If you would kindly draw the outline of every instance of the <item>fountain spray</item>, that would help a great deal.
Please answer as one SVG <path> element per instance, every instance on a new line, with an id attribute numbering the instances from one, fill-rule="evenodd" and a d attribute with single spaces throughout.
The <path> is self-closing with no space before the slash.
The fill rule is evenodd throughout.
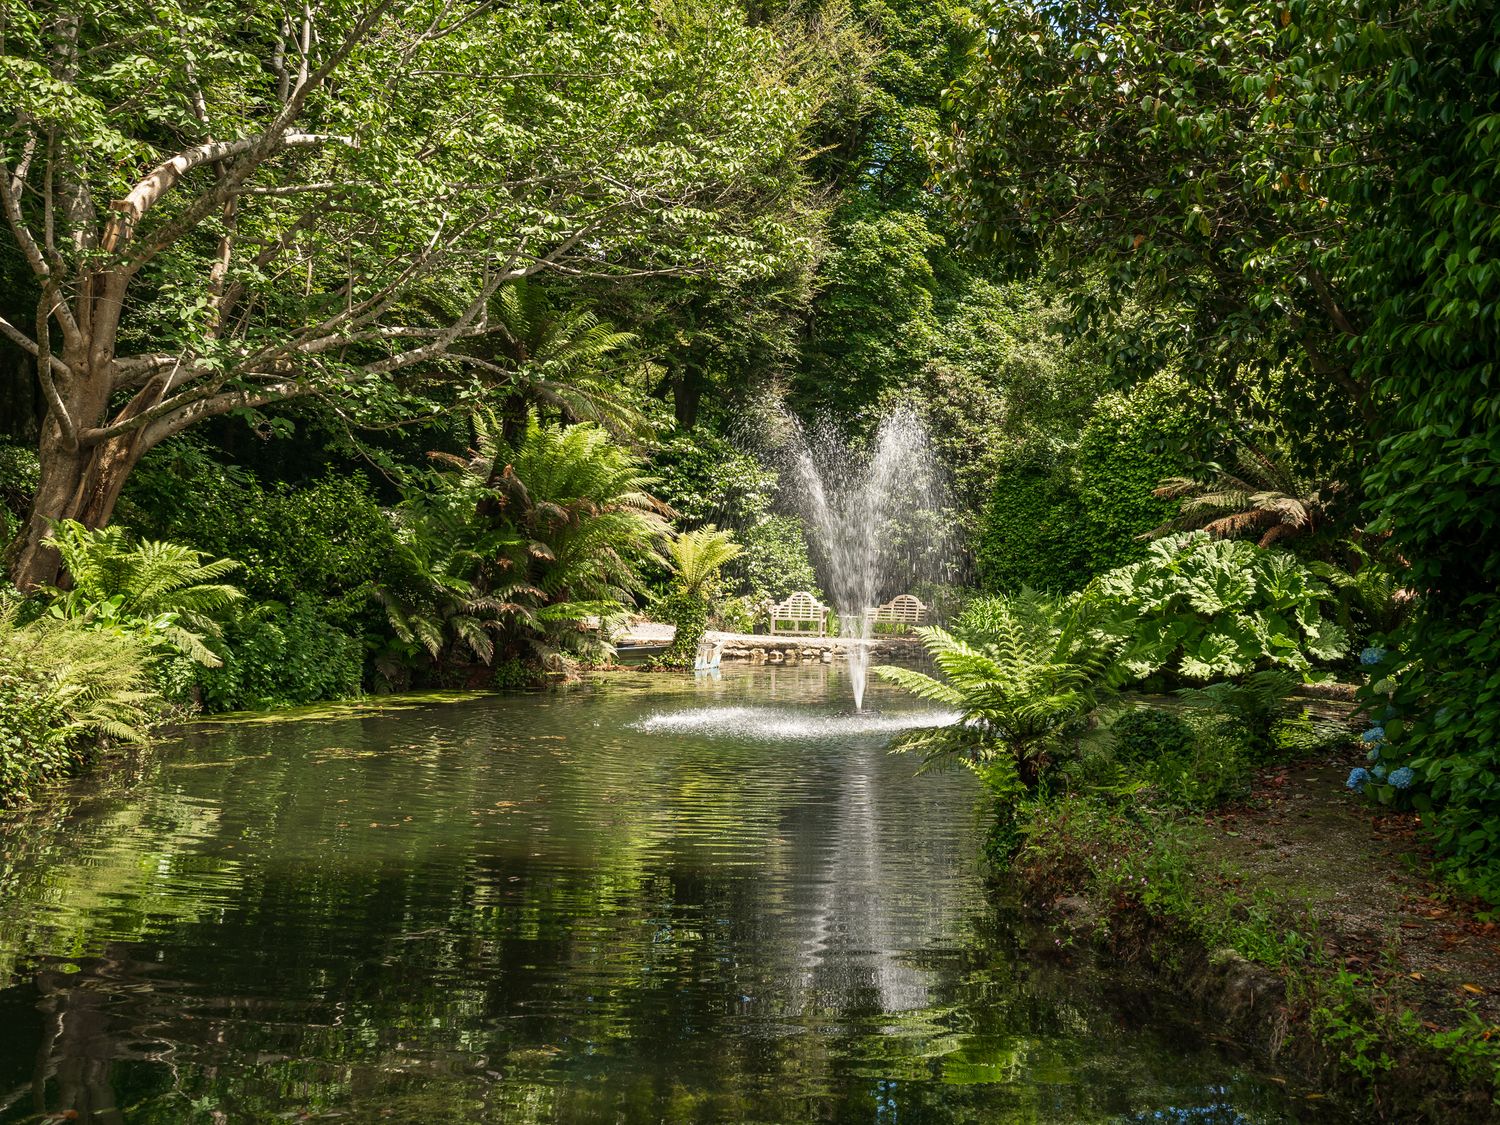
<path id="1" fill-rule="evenodd" d="M 865 457 L 854 452 L 845 438 L 826 425 L 807 430 L 793 422 L 789 426 L 788 457 L 829 598 L 838 616 L 841 636 L 848 642 L 848 660 L 856 710 L 862 709 L 871 649 L 872 623 L 867 615 L 886 596 L 905 591 L 918 578 L 932 574 L 947 552 L 942 548 L 946 537 L 938 527 L 942 496 L 941 478 L 924 425 L 910 408 L 899 408 L 884 416 Z"/>

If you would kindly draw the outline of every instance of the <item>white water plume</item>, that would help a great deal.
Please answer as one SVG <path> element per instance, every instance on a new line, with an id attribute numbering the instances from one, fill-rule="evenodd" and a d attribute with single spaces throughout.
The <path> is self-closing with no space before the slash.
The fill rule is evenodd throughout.
<path id="1" fill-rule="evenodd" d="M 872 625 L 868 614 L 884 600 L 909 590 L 919 578 L 937 578 L 948 553 L 939 515 L 943 497 L 942 479 L 925 427 L 914 412 L 903 407 L 885 415 L 867 452 L 856 450 L 845 437 L 827 425 L 807 429 L 789 420 L 787 456 L 829 599 L 838 615 L 841 635 L 848 641 L 848 657 L 856 709 L 862 708 L 870 658 Z"/>

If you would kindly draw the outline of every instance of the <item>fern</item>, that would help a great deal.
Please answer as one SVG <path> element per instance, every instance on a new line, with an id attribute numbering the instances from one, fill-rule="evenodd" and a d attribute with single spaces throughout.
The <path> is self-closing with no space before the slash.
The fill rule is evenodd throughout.
<path id="1" fill-rule="evenodd" d="M 1262 433 L 1253 440 L 1239 442 L 1235 450 L 1236 464 L 1231 470 L 1211 463 L 1199 477 L 1175 477 L 1167 479 L 1153 492 L 1158 498 L 1179 500 L 1179 516 L 1146 534 L 1154 538 L 1186 530 L 1201 529 L 1221 538 L 1257 537 L 1262 548 L 1286 539 L 1312 536 L 1333 523 L 1346 492 L 1338 481 L 1320 480 L 1294 469 L 1282 438 L 1272 433 Z"/>
<path id="2" fill-rule="evenodd" d="M 411 491 L 397 512 L 398 533 L 410 582 L 378 592 L 399 639 L 421 645 L 433 663 L 492 662 L 501 651 L 509 658 L 528 658 L 549 668 L 561 668 L 572 655 L 594 658 L 606 655 L 605 627 L 645 588 L 640 566 L 666 536 L 666 523 L 636 460 L 599 427 L 587 424 L 566 427 L 541 423 L 533 414 L 516 443 L 507 443 L 494 417 L 481 413 L 475 420 L 475 446 L 468 456 L 436 459 L 448 468 L 429 477 L 425 489 Z M 599 629 L 579 628 L 589 616 L 601 619 Z"/>
<path id="3" fill-rule="evenodd" d="M 958 711 L 958 719 L 947 727 L 917 732 L 900 740 L 898 748 L 921 752 L 929 763 L 952 758 L 977 767 L 1001 754 L 1011 758 L 1023 783 L 1033 787 L 1054 761 L 1077 753 L 1086 734 L 1113 696 L 1112 659 L 1117 643 L 1092 625 L 1097 606 L 1085 597 L 1057 603 L 1027 590 L 1012 598 L 988 598 L 972 605 L 958 623 L 959 636 L 934 626 L 917 630 L 941 677 L 906 668 L 880 665 L 875 671 L 884 678 L 915 695 Z"/>
<path id="4" fill-rule="evenodd" d="M 16 606 L 0 606 L 0 669 L 30 681 L 40 693 L 41 704 L 52 717 L 50 737 L 64 747 L 84 747 L 108 740 L 133 743 L 145 742 L 151 725 L 163 704 L 150 679 L 152 654 L 140 639 L 129 634 L 96 631 L 83 620 L 46 615 L 25 625 L 18 625 Z"/>
<path id="5" fill-rule="evenodd" d="M 136 633 L 152 647 L 169 646 L 198 663 L 217 668 L 223 661 L 204 641 L 223 634 L 218 618 L 244 597 L 235 586 L 220 581 L 240 567 L 231 559 L 206 561 L 206 555 L 182 545 L 156 541 L 131 542 L 124 530 L 116 526 L 94 530 L 68 519 L 55 526 L 50 539 L 61 557 L 70 581 L 69 589 L 48 589 L 55 616 L 82 620 L 103 628 Z"/>
<path id="6" fill-rule="evenodd" d="M 678 534 L 668 545 L 668 555 L 676 573 L 676 584 L 679 592 L 690 597 L 698 596 L 707 583 L 711 581 L 722 566 L 739 556 L 742 548 L 733 542 L 728 534 L 711 525 L 699 529 Z"/>

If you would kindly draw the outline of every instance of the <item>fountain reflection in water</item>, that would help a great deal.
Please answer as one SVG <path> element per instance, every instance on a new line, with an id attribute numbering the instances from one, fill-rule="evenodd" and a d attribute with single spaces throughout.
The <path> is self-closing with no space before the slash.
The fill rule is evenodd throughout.
<path id="1" fill-rule="evenodd" d="M 910 408 L 897 408 L 883 417 L 867 452 L 857 451 L 846 437 L 827 424 L 805 428 L 789 418 L 783 428 L 788 437 L 786 455 L 829 598 L 838 616 L 841 636 L 850 642 L 848 660 L 856 710 L 862 708 L 870 656 L 872 625 L 865 612 L 923 579 L 941 579 L 950 554 L 940 515 L 944 496 L 943 482 L 925 427 Z"/>

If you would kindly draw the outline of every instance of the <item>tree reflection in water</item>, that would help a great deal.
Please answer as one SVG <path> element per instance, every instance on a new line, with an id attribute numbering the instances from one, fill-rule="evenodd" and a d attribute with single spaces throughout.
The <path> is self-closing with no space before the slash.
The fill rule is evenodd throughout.
<path id="1" fill-rule="evenodd" d="M 1166 1107 L 1218 1108 L 1247 1120 L 1279 1120 L 1282 1093 L 1202 1047 L 1190 1026 L 1120 990 L 1121 978 L 1028 953 L 1026 931 L 989 899 L 975 862 L 979 832 L 966 776 L 913 776 L 879 731 L 771 740 L 728 731 L 633 729 L 648 713 L 747 703 L 830 713 L 847 694 L 838 668 L 732 669 L 718 682 L 629 675 L 577 690 L 302 722 L 204 728 L 118 782 L 79 786 L 55 803 L 0 822 L 0 1119 L 21 1121 L 69 1112 L 97 1122 L 245 1122 L 324 1114 L 369 1121 L 1091 1121 Z"/>

